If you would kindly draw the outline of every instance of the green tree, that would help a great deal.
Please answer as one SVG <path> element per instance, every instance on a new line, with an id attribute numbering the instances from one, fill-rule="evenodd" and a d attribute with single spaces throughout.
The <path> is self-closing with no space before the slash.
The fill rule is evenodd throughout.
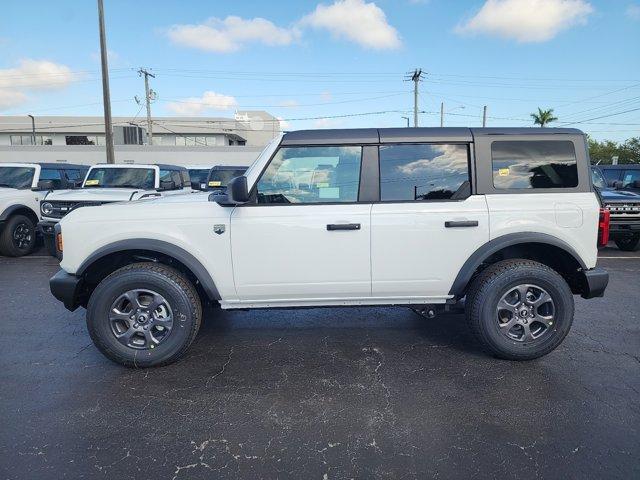
<path id="1" fill-rule="evenodd" d="M 628 139 L 622 144 L 609 140 L 598 141 L 588 136 L 588 144 L 590 157 L 593 164 L 612 164 L 612 157 L 617 156 L 619 164 L 640 163 L 640 137 L 636 137 Z"/>
<path id="2" fill-rule="evenodd" d="M 538 112 L 530 114 L 534 121 L 534 125 L 540 125 L 540 127 L 544 127 L 548 124 L 559 119 L 553 115 L 553 109 L 542 110 L 542 109 L 538 107 Z"/>

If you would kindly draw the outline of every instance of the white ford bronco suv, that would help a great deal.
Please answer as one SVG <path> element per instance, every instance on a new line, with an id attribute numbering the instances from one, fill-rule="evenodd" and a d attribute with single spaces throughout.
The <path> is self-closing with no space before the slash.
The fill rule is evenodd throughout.
<path id="1" fill-rule="evenodd" d="M 54 233 L 54 226 L 60 219 L 73 210 L 82 207 L 103 205 L 109 203 L 137 200 L 147 198 L 187 193 L 193 193 L 187 168 L 171 165 L 113 164 L 99 164 L 90 168 L 80 189 L 58 191 L 49 193 L 41 200 L 39 209 L 41 216 L 41 221 L 38 225 L 38 229 L 43 235 L 47 249 L 51 255 L 55 256 Z"/>
<path id="2" fill-rule="evenodd" d="M 271 142 L 244 175 L 231 180 L 225 195 L 201 193 L 73 211 L 55 227 L 61 269 L 50 281 L 51 292 L 69 309 L 87 307 L 87 328 L 97 347 L 112 360 L 128 366 L 146 367 L 171 363 L 183 355 L 201 327 L 203 302 L 218 302 L 223 309 L 382 305 L 406 306 L 432 313 L 464 301 L 468 323 L 487 352 L 504 359 L 523 360 L 544 356 L 558 346 L 570 330 L 574 313 L 573 293 L 588 298 L 603 295 L 609 275 L 596 266 L 598 244 L 607 241 L 607 212 L 602 210 L 592 185 L 584 133 L 574 129 L 446 128 L 403 128 L 299 131 L 284 134 Z"/>
<path id="3" fill-rule="evenodd" d="M 73 188 L 79 183 L 86 173 L 88 166 L 57 163 L 0 163 L 0 255 L 15 257 L 27 255 L 33 251 L 36 243 L 36 226 L 40 216 L 39 200 L 48 192 L 55 190 Z"/>

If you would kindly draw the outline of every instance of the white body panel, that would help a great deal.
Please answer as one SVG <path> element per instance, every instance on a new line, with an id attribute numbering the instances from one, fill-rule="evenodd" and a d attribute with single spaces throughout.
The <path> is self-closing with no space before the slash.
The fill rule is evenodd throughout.
<path id="1" fill-rule="evenodd" d="M 41 217 L 40 212 L 39 203 L 46 192 L 34 191 L 27 189 L 20 189 L 0 187 L 0 219 L 5 211 L 17 205 L 28 207 L 39 218 Z M 0 167 L 15 167 L 32 168 L 35 170 L 32 181 L 31 188 L 36 188 L 39 180 L 41 167 L 37 164 L 3 163 Z"/>
<path id="2" fill-rule="evenodd" d="M 231 219 L 231 233 L 236 290 L 239 298 L 242 302 L 299 300 L 353 298 L 368 298 L 371 294 L 370 255 L 370 204 L 355 204 L 335 205 L 275 205 L 235 207 Z M 360 224 L 359 230 L 327 231 L 327 224 L 353 223 Z"/>
<path id="3" fill-rule="evenodd" d="M 448 293 L 460 269 L 469 256 L 489 240 L 489 223 L 485 196 L 472 196 L 463 201 L 383 203 L 373 205 L 371 222 L 372 294 L 376 296 L 397 297 L 435 296 L 449 298 Z M 478 221 L 478 227 L 460 228 L 445 228 L 445 221 Z"/>
<path id="4" fill-rule="evenodd" d="M 540 193 L 498 194 L 486 196 L 489 209 L 491 240 L 512 233 L 534 232 L 551 235 L 563 241 L 574 249 L 589 269 L 595 267 L 597 259 L 597 237 L 598 233 L 599 205 L 596 195 L 590 191 L 586 193 Z"/>

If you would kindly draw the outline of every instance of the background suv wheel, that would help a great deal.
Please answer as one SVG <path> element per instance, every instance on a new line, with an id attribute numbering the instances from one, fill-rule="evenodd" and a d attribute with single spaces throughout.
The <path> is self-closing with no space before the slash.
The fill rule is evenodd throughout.
<path id="1" fill-rule="evenodd" d="M 36 238 L 36 233 L 35 224 L 29 217 L 22 215 L 14 215 L 6 221 L 3 229 L 0 235 L 0 254 L 5 256 L 16 257 L 27 255 L 32 252 L 35 246 Z"/>
<path id="2" fill-rule="evenodd" d="M 474 281 L 467 295 L 467 320 L 472 330 L 484 348 L 491 354 L 500 358 L 512 360 L 529 360 L 543 356 L 555 349 L 563 340 L 569 331 L 573 320 L 574 306 L 572 293 L 566 282 L 557 272 L 542 264 L 528 260 L 506 260 L 487 267 Z"/>
<path id="3" fill-rule="evenodd" d="M 619 249 L 623 251 L 636 251 L 640 246 L 640 233 L 636 233 L 631 235 L 623 237 L 617 238 L 614 240 Z"/>
<path id="4" fill-rule="evenodd" d="M 182 273 L 168 266 L 154 263 L 138 263 L 123 267 L 105 278 L 94 290 L 87 307 L 87 325 L 91 338 L 102 353 L 113 361 L 129 367 L 147 367 L 165 365 L 176 361 L 183 355 L 194 339 L 200 326 L 202 314 L 201 302 L 193 285 Z"/>

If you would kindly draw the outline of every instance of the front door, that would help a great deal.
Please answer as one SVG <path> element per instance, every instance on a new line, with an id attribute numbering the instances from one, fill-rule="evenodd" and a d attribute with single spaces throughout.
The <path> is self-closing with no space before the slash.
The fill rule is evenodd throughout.
<path id="1" fill-rule="evenodd" d="M 280 147 L 258 181 L 253 203 L 236 207 L 231 216 L 231 232 L 234 279 L 238 296 L 241 302 L 260 304 L 287 305 L 324 304 L 337 303 L 341 300 L 369 297 L 371 293 L 370 246 L 370 217 L 371 203 L 358 203 L 362 146 L 320 146 L 316 147 Z"/>
<path id="2" fill-rule="evenodd" d="M 474 251 L 489 240 L 488 211 L 485 196 L 470 196 L 469 144 L 425 144 L 384 145 L 380 147 L 380 202 L 372 206 L 371 246 L 372 252 L 372 297 L 392 299 L 396 303 L 403 301 L 441 301 L 447 296 L 455 278 L 463 264 Z"/>

